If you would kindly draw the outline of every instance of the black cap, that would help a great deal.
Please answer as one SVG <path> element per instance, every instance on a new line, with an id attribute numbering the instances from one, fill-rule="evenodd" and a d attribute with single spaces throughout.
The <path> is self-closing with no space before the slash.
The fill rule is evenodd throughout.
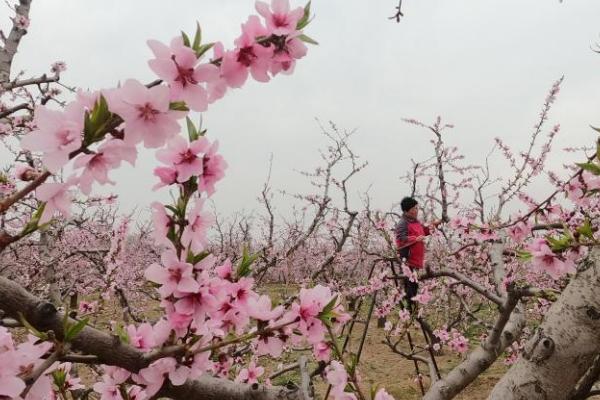
<path id="1" fill-rule="evenodd" d="M 401 208 L 403 212 L 405 212 L 409 210 L 419 203 L 413 198 L 411 197 L 406 197 L 402 199 L 401 204 Z"/>

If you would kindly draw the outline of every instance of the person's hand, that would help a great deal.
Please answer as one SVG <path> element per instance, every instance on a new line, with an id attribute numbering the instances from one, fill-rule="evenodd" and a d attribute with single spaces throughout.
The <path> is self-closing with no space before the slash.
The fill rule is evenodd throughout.
<path id="1" fill-rule="evenodd" d="M 425 237 L 422 234 L 421 236 L 417 236 L 415 239 L 416 243 L 417 242 L 423 241 Z"/>

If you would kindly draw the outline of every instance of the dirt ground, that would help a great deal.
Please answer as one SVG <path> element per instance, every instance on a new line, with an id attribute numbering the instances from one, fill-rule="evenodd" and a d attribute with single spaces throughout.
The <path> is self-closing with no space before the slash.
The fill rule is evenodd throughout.
<path id="1" fill-rule="evenodd" d="M 399 355 L 393 353 L 386 344 L 382 343 L 384 339 L 384 330 L 376 327 L 376 321 L 371 321 L 358 369 L 364 385 L 367 391 L 371 386 L 378 384 L 383 387 L 398 400 L 420 399 L 421 395 L 419 387 L 415 380 L 416 375 L 413 362 L 405 359 Z M 456 398 L 463 400 L 467 399 L 472 400 L 486 399 L 489 393 L 495 384 L 508 368 L 499 360 Z M 443 376 L 462 360 L 456 355 L 443 355 L 436 358 L 438 365 Z M 352 349 L 358 349 L 359 338 L 355 334 L 352 343 Z M 417 342 L 421 338 L 420 333 L 415 331 L 413 336 Z M 425 382 L 425 390 L 429 382 L 426 378 Z"/>
<path id="2" fill-rule="evenodd" d="M 377 319 L 371 319 L 358 368 L 362 388 L 365 393 L 369 393 L 371 388 L 377 385 L 385 388 L 397 400 L 409 400 L 418 399 L 422 397 L 416 378 L 415 368 L 413 362 L 393 353 L 385 343 L 384 329 L 377 327 Z M 455 399 L 462 400 L 475 400 L 486 399 L 495 384 L 508 368 L 502 361 L 502 357 L 479 377 Z M 447 352 L 436 358 L 442 377 L 463 360 L 458 356 Z M 263 290 L 275 298 L 285 297 L 296 292 L 297 288 L 290 286 L 273 285 Z M 356 352 L 358 348 L 364 324 L 356 324 L 349 347 L 349 351 Z M 274 382 L 276 384 L 283 384 L 288 380 L 298 383 L 298 375 L 294 372 L 290 372 Z M 423 344 L 423 337 L 421 331 L 414 330 L 411 335 L 417 345 Z M 316 386 L 317 398 L 323 398 L 327 385 L 319 382 Z M 425 377 L 424 382 L 425 390 L 427 390 L 429 380 Z M 403 343 L 401 347 L 408 352 L 408 343 Z M 421 365 L 421 373 L 427 373 L 426 366 Z M 365 313 L 363 308 L 363 318 Z M 474 338 L 469 339 L 474 342 Z"/>

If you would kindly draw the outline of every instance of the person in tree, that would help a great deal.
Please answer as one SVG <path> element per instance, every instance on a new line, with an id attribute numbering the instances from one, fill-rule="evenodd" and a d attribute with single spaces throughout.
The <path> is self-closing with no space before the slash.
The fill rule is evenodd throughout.
<path id="1" fill-rule="evenodd" d="M 435 228 L 442 223 L 442 220 L 435 221 L 431 224 L 431 228 L 422 224 L 418 219 L 419 206 L 417 201 L 411 197 L 404 197 L 401 202 L 401 207 L 403 214 L 395 229 L 395 240 L 401 262 L 405 262 L 411 270 L 424 268 L 425 250 L 424 238 L 430 234 L 431 230 Z M 409 301 L 418 293 L 418 284 L 405 278 L 405 288 L 406 296 Z"/>

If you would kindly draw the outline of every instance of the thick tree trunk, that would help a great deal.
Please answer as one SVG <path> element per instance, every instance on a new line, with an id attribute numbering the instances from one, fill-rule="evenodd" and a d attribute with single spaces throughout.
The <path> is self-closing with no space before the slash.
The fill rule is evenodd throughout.
<path id="1" fill-rule="evenodd" d="M 0 84 L 7 83 L 10 79 L 10 75 L 12 62 L 17 50 L 21 38 L 26 34 L 25 30 L 17 28 L 17 24 L 13 22 L 13 26 L 7 38 L 4 46 L 0 48 Z M 31 0 L 20 0 L 16 8 L 17 14 L 26 18 L 30 17 L 29 15 Z"/>
<path id="2" fill-rule="evenodd" d="M 508 309 L 500 314 L 493 330 L 485 341 L 467 356 L 463 362 L 454 368 L 442 379 L 434 383 L 429 389 L 423 399 L 426 400 L 448 400 L 453 398 L 478 377 L 482 373 L 490 367 L 510 344 L 519 337 L 525 324 L 525 321 L 521 305 L 513 303 L 512 307 L 507 303 Z M 498 334 L 494 335 L 494 330 L 499 330 Z"/>
<path id="3" fill-rule="evenodd" d="M 578 272 L 568 285 L 558 300 L 549 310 L 544 321 L 525 347 L 523 354 L 494 388 L 489 399 L 494 400 L 562 400 L 567 399 L 576 385 L 593 364 L 596 356 L 600 353 L 600 249 L 596 248 L 590 252 L 589 257 L 578 266 Z"/>

